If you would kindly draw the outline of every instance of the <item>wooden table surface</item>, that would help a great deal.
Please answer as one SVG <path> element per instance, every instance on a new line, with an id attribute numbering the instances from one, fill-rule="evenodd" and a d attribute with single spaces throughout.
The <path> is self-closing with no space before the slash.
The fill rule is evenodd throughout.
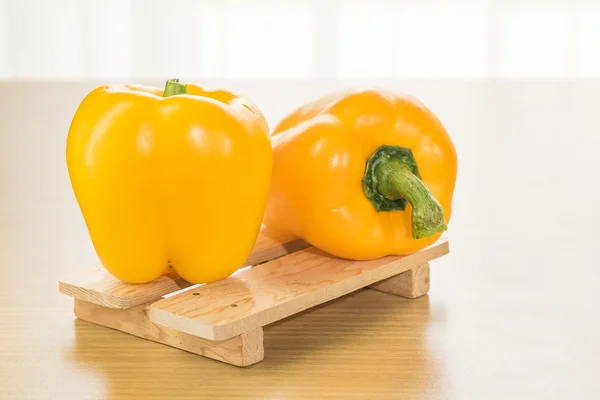
<path id="1" fill-rule="evenodd" d="M 410 301 L 365 289 L 265 328 L 265 361 L 243 370 L 75 319 L 71 299 L 58 293 L 58 278 L 97 261 L 69 186 L 64 160 L 64 142 L 70 119 L 79 101 L 95 83 L 0 83 L 0 399 L 411 399 L 600 399 L 600 265 L 598 258 L 600 211 L 598 152 L 600 142 L 597 95 L 600 83 L 582 82 L 575 83 L 441 82 L 389 82 L 389 86 L 418 95 L 437 112 L 452 134 L 460 156 L 454 215 L 450 226 L 451 254 L 432 263 L 432 287 L 429 296 Z M 277 97 L 270 82 L 232 82 L 231 87 L 254 96 L 273 123 L 292 107 L 314 96 L 347 84 L 280 83 Z"/>

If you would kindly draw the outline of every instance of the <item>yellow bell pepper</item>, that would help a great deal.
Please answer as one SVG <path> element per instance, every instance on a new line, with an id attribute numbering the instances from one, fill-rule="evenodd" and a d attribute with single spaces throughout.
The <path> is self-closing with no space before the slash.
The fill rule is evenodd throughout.
<path id="1" fill-rule="evenodd" d="M 273 174 L 264 224 L 272 230 L 302 238 L 325 251 L 340 257 L 360 260 L 376 258 L 391 254 L 403 255 L 417 251 L 434 243 L 446 228 L 451 216 L 452 200 L 457 172 L 457 156 L 453 143 L 438 118 L 420 102 L 410 97 L 381 90 L 351 90 L 333 94 L 309 103 L 291 113 L 277 125 L 272 135 L 273 149 Z"/>
<path id="2" fill-rule="evenodd" d="M 148 282 L 173 269 L 182 277 L 191 283 L 203 283 L 225 278 L 243 265 L 255 244 L 266 204 L 272 165 L 272 154 L 267 123 L 260 110 L 247 99 L 225 90 L 211 90 L 192 84 L 184 85 L 175 80 L 168 80 L 164 90 L 137 85 L 110 85 L 98 87 L 85 97 L 75 114 L 68 133 L 66 157 L 71 184 L 99 259 L 104 266 L 114 277 L 126 282 Z"/>

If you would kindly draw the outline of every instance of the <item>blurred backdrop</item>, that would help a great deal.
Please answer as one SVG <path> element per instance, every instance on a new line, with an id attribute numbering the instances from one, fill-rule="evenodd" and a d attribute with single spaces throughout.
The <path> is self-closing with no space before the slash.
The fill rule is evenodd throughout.
<path id="1" fill-rule="evenodd" d="M 0 79 L 68 80 L 107 79 L 161 79 L 174 75 L 207 79 L 224 79 L 413 78 L 579 78 L 600 77 L 600 0 L 347 0 L 175 0 L 0 0 Z"/>

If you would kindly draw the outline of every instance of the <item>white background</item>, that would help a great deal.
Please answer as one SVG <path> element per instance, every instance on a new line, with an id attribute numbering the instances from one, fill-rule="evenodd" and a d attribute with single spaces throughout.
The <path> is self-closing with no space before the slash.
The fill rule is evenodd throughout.
<path id="1" fill-rule="evenodd" d="M 206 79 L 441 78 L 579 78 L 600 77 L 600 0 L 378 0 L 361 1 L 345 0 L 226 0 L 0 0 L 0 79 L 49 80 L 126 79 L 165 79 L 172 76 Z"/>

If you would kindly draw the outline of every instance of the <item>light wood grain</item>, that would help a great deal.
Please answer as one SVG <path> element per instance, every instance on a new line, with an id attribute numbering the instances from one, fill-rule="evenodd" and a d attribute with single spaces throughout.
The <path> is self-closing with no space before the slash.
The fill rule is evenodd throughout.
<path id="1" fill-rule="evenodd" d="M 258 237 L 254 248 L 244 265 L 248 266 L 252 266 L 284 256 L 311 246 L 307 242 L 287 235 L 273 232 L 263 226 Z"/>
<path id="2" fill-rule="evenodd" d="M 151 305 L 150 319 L 166 326 L 201 337 L 213 340 L 225 340 L 249 330 L 268 324 L 408 270 L 448 253 L 448 243 L 446 239 L 442 239 L 433 245 L 416 253 L 404 256 L 390 256 L 368 261 L 356 261 L 336 258 L 313 247 L 286 256 L 242 272 L 234 276 L 159 301 Z"/>
<path id="3" fill-rule="evenodd" d="M 140 284 L 131 284 L 120 281 L 109 274 L 102 266 L 83 269 L 59 282 L 59 291 L 64 294 L 92 303 L 104 306 L 104 307 L 125 309 L 153 301 L 168 293 L 173 292 L 192 285 L 174 273 L 163 275 L 151 282 Z"/>
<path id="4" fill-rule="evenodd" d="M 151 282 L 142 284 L 131 284 L 120 281 L 108 273 L 102 266 L 83 269 L 59 282 L 59 292 L 92 303 L 112 308 L 127 308 L 157 300 L 162 296 L 190 286 L 192 285 L 181 278 L 175 273 L 164 275 Z M 309 246 L 306 242 L 283 235 L 273 233 L 262 227 L 254 248 L 245 265 L 255 265 L 300 250 Z"/>
<path id="5" fill-rule="evenodd" d="M 398 275 L 370 285 L 369 288 L 381 291 L 390 294 L 412 299 L 420 297 L 428 293 L 430 286 L 430 266 L 428 262 Z"/>
<path id="6" fill-rule="evenodd" d="M 137 336 L 146 339 L 178 348 L 189 352 L 237 366 L 248 366 L 258 362 L 264 358 L 263 338 L 263 332 L 261 327 L 223 341 L 213 341 L 186 334 L 167 327 L 154 324 L 148 318 L 149 304 L 144 304 L 125 309 L 108 308 L 81 300 L 75 299 L 74 313 L 80 319 Z"/>
<path id="7" fill-rule="evenodd" d="M 7 399 L 108 399 L 112 400 L 205 399 L 217 400 L 280 399 L 299 400 L 330 399 L 341 400 L 360 399 L 379 400 L 402 399 L 416 400 L 454 398 L 443 390 L 450 373 L 444 363 L 446 355 L 431 348 L 430 343 L 431 304 L 436 298 L 425 297 L 411 301 L 372 290 L 362 290 L 264 328 L 265 359 L 261 362 L 242 369 L 109 329 L 63 314 L 58 320 L 61 331 L 45 333 L 37 340 L 28 341 L 31 357 L 15 363 L 11 355 L 16 353 L 8 344 L 22 348 L 0 331 L 0 337 L 9 340 L 1 343 L 0 365 L 6 365 L 6 372 L 0 380 L 0 398 L 7 392 Z M 23 332 L 25 336 L 31 337 L 22 317 L 12 332 Z M 436 301 L 436 307 L 443 306 L 443 302 Z M 46 323 L 50 318 L 37 318 Z M 22 395 L 26 390 L 31 397 Z"/>

